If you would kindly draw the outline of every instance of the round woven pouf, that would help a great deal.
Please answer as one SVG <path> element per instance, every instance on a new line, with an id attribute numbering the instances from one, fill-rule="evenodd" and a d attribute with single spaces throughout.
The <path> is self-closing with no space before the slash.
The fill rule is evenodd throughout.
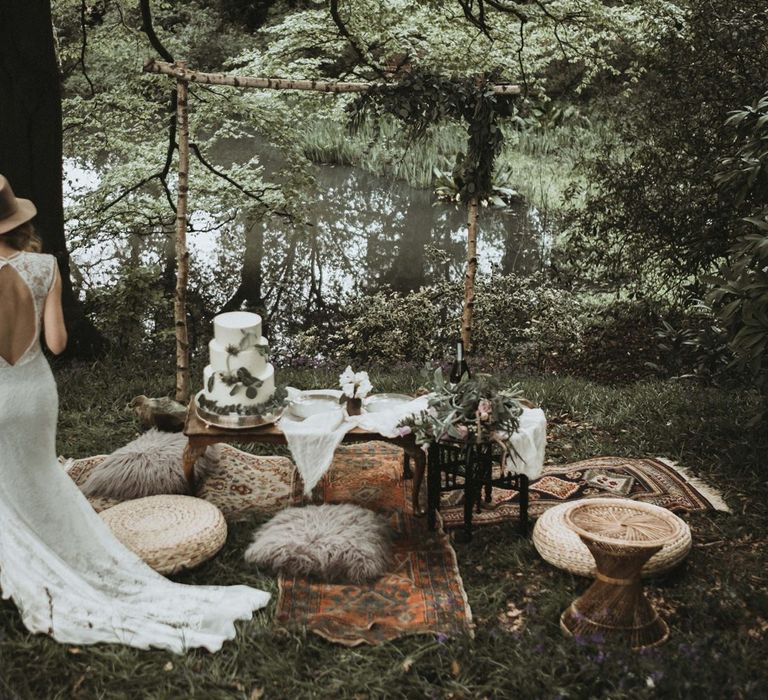
<path id="1" fill-rule="evenodd" d="M 669 637 L 669 629 L 643 593 L 639 571 L 653 554 L 678 537 L 681 529 L 679 519 L 668 511 L 627 499 L 598 498 L 585 500 L 567 512 L 565 522 L 582 540 L 594 556 L 597 570 L 594 581 L 588 590 L 564 611 L 560 619 L 562 629 L 569 636 L 598 636 L 627 644 L 635 650 L 662 644 Z"/>
<path id="2" fill-rule="evenodd" d="M 101 512 L 100 515 L 120 542 L 139 556 L 151 567 L 162 574 L 170 574 L 194 567 L 209 559 L 221 549 L 227 537 L 227 525 L 222 513 L 217 507 L 201 499 L 179 495 L 158 495 L 127 501 Z"/>
<path id="3" fill-rule="evenodd" d="M 580 576 L 595 577 L 596 570 L 594 558 L 587 547 L 576 533 L 565 524 L 565 515 L 582 501 L 573 501 L 552 507 L 539 517 L 534 528 L 532 538 L 534 546 L 543 559 L 554 566 Z M 680 527 L 677 537 L 649 559 L 641 570 L 641 576 L 646 577 L 664 574 L 680 564 L 690 552 L 692 544 L 691 532 L 687 523 L 667 510 L 650 504 L 644 504 L 651 508 L 678 519 Z"/>

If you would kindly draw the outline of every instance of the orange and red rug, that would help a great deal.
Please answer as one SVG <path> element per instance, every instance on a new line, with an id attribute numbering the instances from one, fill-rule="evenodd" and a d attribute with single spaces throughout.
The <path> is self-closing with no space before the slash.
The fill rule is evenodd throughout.
<path id="1" fill-rule="evenodd" d="M 279 623 L 287 625 L 305 625 L 314 632 L 334 642 L 350 646 L 381 643 L 406 634 L 456 635 L 471 632 L 471 614 L 453 550 L 445 533 L 440 529 L 429 532 L 425 519 L 413 517 L 410 505 L 410 481 L 402 480 L 402 451 L 387 445 L 369 444 L 338 448 L 336 459 L 321 487 L 325 503 L 350 502 L 387 514 L 395 534 L 393 564 L 389 572 L 372 584 L 358 585 L 329 584 L 301 578 L 280 577 L 276 618 Z M 297 499 L 302 498 L 297 485 Z"/>

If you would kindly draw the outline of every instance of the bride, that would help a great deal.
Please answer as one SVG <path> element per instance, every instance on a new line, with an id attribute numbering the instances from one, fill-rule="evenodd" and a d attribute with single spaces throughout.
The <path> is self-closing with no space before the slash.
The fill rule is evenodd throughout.
<path id="1" fill-rule="evenodd" d="M 3 597 L 13 599 L 28 630 L 45 633 L 62 643 L 116 642 L 141 648 L 156 647 L 179 653 L 196 646 L 215 651 L 235 635 L 234 621 L 251 618 L 253 611 L 266 605 L 270 594 L 244 586 L 192 586 L 173 583 L 149 568 L 143 561 L 120 544 L 57 462 L 55 444 L 58 401 L 54 378 L 39 344 L 41 330 L 51 352 L 62 353 L 67 341 L 61 306 L 61 281 L 54 257 L 33 251 L 40 248 L 30 222 L 37 212 L 31 201 L 16 198 L 7 180 L 0 174 L 0 587 Z"/>

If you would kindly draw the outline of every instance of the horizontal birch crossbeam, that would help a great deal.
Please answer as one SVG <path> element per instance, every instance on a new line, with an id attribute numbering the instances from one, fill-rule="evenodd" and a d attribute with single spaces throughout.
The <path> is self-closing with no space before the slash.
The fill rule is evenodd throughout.
<path id="1" fill-rule="evenodd" d="M 192 70 L 176 64 L 149 59 L 145 64 L 143 70 L 148 73 L 164 74 L 185 82 L 229 86 L 244 88 L 276 89 L 281 90 L 298 90 L 335 93 L 362 93 L 368 91 L 376 83 L 311 80 L 301 80 L 274 78 L 267 78 L 233 75 L 222 73 L 209 73 Z M 494 84 L 491 88 L 495 94 L 510 95 L 521 95 L 521 87 L 516 84 Z"/>

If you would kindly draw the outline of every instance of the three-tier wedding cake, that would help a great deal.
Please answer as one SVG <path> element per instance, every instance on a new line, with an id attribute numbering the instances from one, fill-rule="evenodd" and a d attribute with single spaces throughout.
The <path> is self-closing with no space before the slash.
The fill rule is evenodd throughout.
<path id="1" fill-rule="evenodd" d="M 276 394 L 274 368 L 268 360 L 269 348 L 267 340 L 261 335 L 262 321 L 259 315 L 248 312 L 236 311 L 218 315 L 213 320 L 214 336 L 209 345 L 210 363 L 204 369 L 204 388 L 198 398 L 198 405 L 206 411 L 220 415 L 236 414 L 246 416 L 259 415 L 270 411 Z"/>

